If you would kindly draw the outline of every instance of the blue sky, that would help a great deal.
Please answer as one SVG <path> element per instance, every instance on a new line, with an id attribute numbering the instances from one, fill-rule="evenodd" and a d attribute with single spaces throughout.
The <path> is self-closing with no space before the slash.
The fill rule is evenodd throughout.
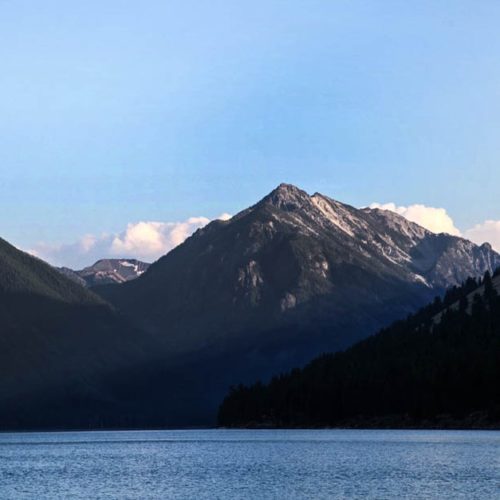
<path id="1" fill-rule="evenodd" d="M 500 220 L 498 193 L 500 182 L 500 3 L 496 1 L 291 1 L 92 1 L 83 2 L 3 0 L 0 7 L 0 235 L 25 249 L 77 243 L 86 235 L 122 234 L 127 226 L 141 221 L 184 222 L 193 217 L 211 218 L 247 207 L 284 180 L 360 207 L 374 202 L 444 207 L 462 233 L 476 224 Z M 61 261 L 73 265 L 89 263 L 90 255 Z M 54 254 L 38 252 L 50 260 Z"/>

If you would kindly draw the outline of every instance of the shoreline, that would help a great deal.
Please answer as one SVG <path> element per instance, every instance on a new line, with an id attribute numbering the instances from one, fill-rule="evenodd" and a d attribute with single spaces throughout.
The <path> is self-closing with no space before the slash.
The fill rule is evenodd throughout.
<path id="1" fill-rule="evenodd" d="M 142 428 L 57 428 L 48 429 L 46 428 L 36 429 L 0 429 L 0 436 L 7 434 L 76 433 L 94 432 L 98 433 L 113 432 L 131 432 L 194 431 L 239 430 L 267 430 L 271 431 L 288 430 L 354 430 L 419 431 L 500 431 L 500 423 L 496 422 L 483 425 L 440 425 L 436 424 L 430 425 L 425 424 L 419 425 L 395 425 L 343 424 L 334 426 L 322 425 L 278 425 L 249 423 L 245 425 L 208 427 Z"/>
<path id="2" fill-rule="evenodd" d="M 338 421 L 333 425 L 321 423 L 310 423 L 298 422 L 294 423 L 274 422 L 270 420 L 258 422 L 252 421 L 243 424 L 223 426 L 226 428 L 253 429 L 350 429 L 399 430 L 500 430 L 500 419 L 490 418 L 487 412 L 477 411 L 462 418 L 458 418 L 448 414 L 437 415 L 436 417 L 423 419 L 416 419 L 406 415 L 391 415 L 375 417 L 368 417 L 360 416 Z"/>

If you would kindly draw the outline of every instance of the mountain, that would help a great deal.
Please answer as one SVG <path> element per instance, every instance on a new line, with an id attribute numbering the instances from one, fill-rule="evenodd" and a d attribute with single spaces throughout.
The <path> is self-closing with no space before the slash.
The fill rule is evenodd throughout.
<path id="1" fill-rule="evenodd" d="M 159 341 L 167 366 L 188 366 L 206 384 L 202 392 L 214 403 L 206 414 L 214 414 L 217 400 L 228 385 L 237 381 L 250 382 L 301 365 L 323 352 L 343 349 L 364 338 L 398 318 L 404 317 L 450 286 L 459 284 L 469 276 L 478 276 L 500 265 L 500 256 L 487 244 L 478 246 L 467 240 L 446 234 L 434 234 L 394 213 L 377 209 L 357 209 L 317 193 L 311 196 L 294 186 L 282 184 L 259 202 L 226 221 L 215 221 L 199 230 L 182 244 L 157 261 L 139 278 L 123 284 L 97 287 L 93 289 L 138 327 Z"/>
<path id="2" fill-rule="evenodd" d="M 214 221 L 149 267 L 140 277 L 124 283 L 85 288 L 54 268 L 0 240 L 0 429 L 127 427 L 171 427 L 210 425 L 215 423 L 217 408 L 231 383 L 250 383 L 304 364 L 322 352 L 342 350 L 394 320 L 408 315 L 445 288 L 497 266 L 500 258 L 489 245 L 477 246 L 461 238 L 434 234 L 390 212 L 354 208 L 318 194 L 311 196 L 293 186 L 281 185 L 261 201 L 226 221 Z M 101 269 L 115 269 L 114 263 L 102 265 Z"/>
<path id="3" fill-rule="evenodd" d="M 500 264 L 500 256 L 487 244 L 478 246 L 464 239 L 444 234 L 434 234 L 394 213 L 377 209 L 356 209 L 319 194 L 310 195 L 293 186 L 282 184 L 257 204 L 226 221 L 214 221 L 156 262 L 139 278 L 119 286 L 95 287 L 95 291 L 146 330 L 161 337 L 167 337 L 173 349 L 181 352 L 245 338 L 258 332 L 286 327 L 314 329 L 349 330 L 349 338 L 328 335 L 324 347 L 336 348 L 374 331 L 385 323 L 410 312 L 450 286 L 458 284 L 469 276 L 478 276 Z"/>
<path id="4" fill-rule="evenodd" d="M 134 259 L 101 259 L 92 265 L 80 270 L 73 270 L 66 267 L 57 268 L 59 271 L 72 280 L 83 286 L 90 287 L 98 285 L 121 283 L 135 279 L 144 273 L 148 268 L 150 264 Z"/>
<path id="5" fill-rule="evenodd" d="M 251 386 L 234 388 L 222 403 L 219 413 L 219 424 L 224 426 L 319 427 L 332 426 L 451 427 L 500 428 L 500 294 L 500 271 L 492 279 L 487 272 L 483 281 L 467 280 L 463 286 L 450 289 L 442 301 L 438 299 L 402 321 L 397 322 L 373 336 L 340 353 L 323 355 L 306 366 L 276 377 L 267 385 L 258 383 Z"/>

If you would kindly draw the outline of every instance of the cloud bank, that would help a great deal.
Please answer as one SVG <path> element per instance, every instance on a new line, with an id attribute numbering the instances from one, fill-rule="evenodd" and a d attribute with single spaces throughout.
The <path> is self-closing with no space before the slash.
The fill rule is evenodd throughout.
<path id="1" fill-rule="evenodd" d="M 135 258 L 149 262 L 153 262 L 180 244 L 198 229 L 209 223 L 211 219 L 204 217 L 191 217 L 181 222 L 168 222 L 144 221 L 128 224 L 124 231 L 116 234 L 103 234 L 99 236 L 89 234 L 72 243 L 55 245 L 41 242 L 28 251 L 32 254 L 54 265 L 63 266 L 79 269 L 96 261 L 103 258 Z M 232 217 L 226 213 L 221 215 L 216 219 L 227 220 Z"/>
<path id="2" fill-rule="evenodd" d="M 438 208 L 417 204 L 406 206 L 398 206 L 394 203 L 372 203 L 369 208 L 377 208 L 391 211 L 399 214 L 403 216 L 407 219 L 420 225 L 432 232 L 437 233 L 446 233 L 457 236 L 461 236 L 472 241 L 477 244 L 490 243 L 497 252 L 500 252 L 500 220 L 488 220 L 464 231 L 460 231 L 455 225 L 453 220 L 444 208 Z"/>

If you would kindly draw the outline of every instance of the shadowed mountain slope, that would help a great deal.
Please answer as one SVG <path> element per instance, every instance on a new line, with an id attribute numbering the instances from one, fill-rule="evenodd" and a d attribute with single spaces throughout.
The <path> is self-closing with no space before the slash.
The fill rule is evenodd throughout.
<path id="1" fill-rule="evenodd" d="M 167 390 L 172 397 L 182 401 L 184 383 L 182 378 L 167 371 L 157 355 L 156 341 L 134 328 L 97 295 L 75 283 L 44 262 L 18 250 L 3 240 L 0 240 L 0 429 L 47 428 L 79 428 L 103 426 L 169 425 L 169 413 L 163 405 L 162 391 Z"/>

